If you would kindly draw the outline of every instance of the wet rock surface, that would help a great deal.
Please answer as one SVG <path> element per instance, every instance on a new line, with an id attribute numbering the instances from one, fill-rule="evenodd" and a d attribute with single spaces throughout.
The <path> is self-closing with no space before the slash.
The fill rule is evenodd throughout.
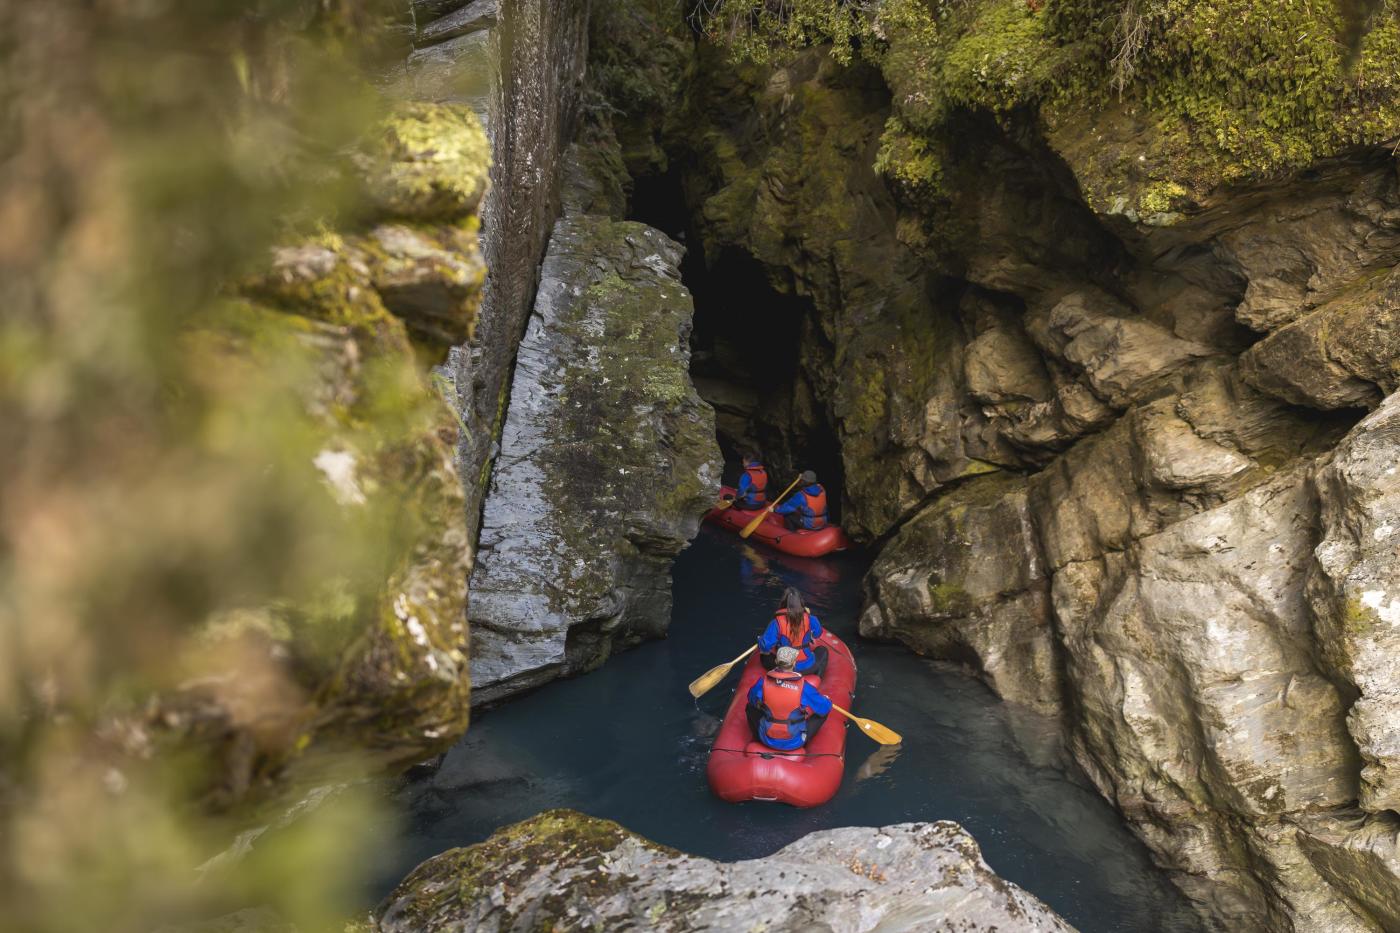
<path id="1" fill-rule="evenodd" d="M 626 831 L 616 823 L 556 809 L 501 831 L 482 844 L 445 853 L 418 866 L 375 912 L 378 933 L 467 929 L 488 930 L 552 927 L 643 928 L 657 930 L 764 930 L 901 931 L 1068 931 L 1073 929 L 1037 899 L 995 875 L 985 864 L 974 840 L 954 822 L 908 823 L 882 828 L 847 828 L 814 833 L 766 858 L 730 864 L 687 856 Z"/>

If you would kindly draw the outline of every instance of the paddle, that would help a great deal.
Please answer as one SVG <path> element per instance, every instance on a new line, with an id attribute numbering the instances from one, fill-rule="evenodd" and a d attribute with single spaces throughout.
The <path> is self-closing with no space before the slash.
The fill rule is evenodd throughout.
<path id="1" fill-rule="evenodd" d="M 757 649 L 758 645 L 754 644 L 739 656 L 730 662 L 716 666 L 692 682 L 688 688 L 692 696 L 697 698 L 707 692 L 719 683 L 733 667 L 741 662 Z"/>
<path id="2" fill-rule="evenodd" d="M 714 507 L 715 510 L 721 511 L 726 510 L 732 507 L 734 503 L 734 499 L 721 499 Z"/>
<path id="3" fill-rule="evenodd" d="M 774 508 L 782 502 L 788 495 L 801 481 L 802 477 L 800 475 L 790 486 L 745 527 L 740 532 L 740 537 L 746 539 L 752 534 Z"/>
<path id="4" fill-rule="evenodd" d="M 833 703 L 833 708 L 856 724 L 872 739 L 882 745 L 899 745 L 902 741 L 902 737 L 897 733 L 878 723 L 871 720 L 856 716 L 840 706 Z"/>

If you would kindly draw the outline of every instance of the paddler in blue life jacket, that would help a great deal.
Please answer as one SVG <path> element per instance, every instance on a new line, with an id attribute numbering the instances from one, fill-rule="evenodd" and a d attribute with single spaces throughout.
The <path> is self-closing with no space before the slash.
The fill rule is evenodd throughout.
<path id="1" fill-rule="evenodd" d="M 805 606 L 799 591 L 789 586 L 784 593 L 783 604 L 758 639 L 760 661 L 765 669 L 772 669 L 776 662 L 776 653 L 784 647 L 790 647 L 799 652 L 794 669 L 798 674 L 824 676 L 828 661 L 829 653 L 827 647 L 816 644 L 823 637 L 823 629 L 818 619 Z"/>
<path id="2" fill-rule="evenodd" d="M 768 479 L 766 469 L 755 453 L 746 453 L 743 458 L 743 470 L 740 476 L 734 500 L 734 507 L 742 510 L 757 511 L 766 508 L 769 503 L 766 494 Z"/>
<path id="3" fill-rule="evenodd" d="M 774 509 L 776 513 L 784 516 L 787 527 L 791 530 L 803 529 L 818 530 L 825 528 L 829 525 L 826 490 L 818 481 L 815 472 L 808 470 L 803 473 L 802 478 L 803 487 L 781 504 Z"/>
<path id="4" fill-rule="evenodd" d="M 800 751 L 818 732 L 832 708 L 831 701 L 808 683 L 803 676 L 792 669 L 798 657 L 798 651 L 790 646 L 777 649 L 774 667 L 755 683 L 749 692 L 746 713 L 751 730 L 759 742 L 778 751 Z"/>

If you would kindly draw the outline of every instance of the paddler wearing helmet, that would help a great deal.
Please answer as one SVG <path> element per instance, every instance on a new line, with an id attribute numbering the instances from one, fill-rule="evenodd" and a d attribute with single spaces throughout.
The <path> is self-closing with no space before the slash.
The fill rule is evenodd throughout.
<path id="1" fill-rule="evenodd" d="M 832 708 L 831 702 L 793 669 L 799 655 L 797 649 L 785 646 L 776 650 L 774 667 L 755 683 L 748 694 L 746 712 L 751 729 L 759 742 L 778 751 L 794 751 L 802 749 L 818 732 Z"/>

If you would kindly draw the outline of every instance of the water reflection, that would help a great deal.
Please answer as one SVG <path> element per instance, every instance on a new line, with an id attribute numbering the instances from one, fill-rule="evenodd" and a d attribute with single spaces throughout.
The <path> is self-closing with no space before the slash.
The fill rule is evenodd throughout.
<path id="1" fill-rule="evenodd" d="M 903 746 L 898 744 L 891 746 L 881 746 L 861 763 L 854 776 L 854 781 L 858 783 L 879 776 L 887 771 L 898 756 Z"/>

